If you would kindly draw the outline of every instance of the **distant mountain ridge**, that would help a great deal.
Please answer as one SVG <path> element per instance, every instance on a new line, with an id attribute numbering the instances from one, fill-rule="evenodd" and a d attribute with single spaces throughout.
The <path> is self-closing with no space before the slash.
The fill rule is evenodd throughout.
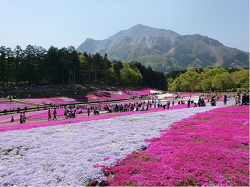
<path id="1" fill-rule="evenodd" d="M 172 70 L 185 69 L 188 67 L 204 68 L 208 66 L 220 66 L 224 68 L 230 68 L 234 67 L 249 68 L 249 53 L 232 48 L 227 47 L 218 41 L 208 37 L 197 34 L 191 35 L 180 35 L 174 31 L 163 29 L 157 29 L 139 24 L 130 28 L 130 29 L 121 31 L 110 37 L 104 40 L 86 39 L 76 50 L 80 52 L 86 52 L 92 54 L 98 52 L 103 55 L 107 53 L 109 60 L 114 61 L 113 60 L 138 61 L 144 65 L 149 66 L 158 71 L 165 72 L 169 72 Z"/>
<path id="2" fill-rule="evenodd" d="M 96 40 L 88 38 L 76 49 L 80 52 L 84 52 L 85 51 L 88 53 L 93 54 L 100 51 L 102 49 L 111 47 L 120 42 L 125 41 L 132 45 L 137 44 L 135 43 L 143 42 L 147 44 L 147 46 L 151 48 L 153 44 L 153 40 L 157 37 L 161 37 L 172 38 L 175 36 L 180 35 L 170 30 L 161 29 L 157 29 L 146 26 L 139 24 L 127 30 L 121 31 L 110 37 L 104 40 Z"/>

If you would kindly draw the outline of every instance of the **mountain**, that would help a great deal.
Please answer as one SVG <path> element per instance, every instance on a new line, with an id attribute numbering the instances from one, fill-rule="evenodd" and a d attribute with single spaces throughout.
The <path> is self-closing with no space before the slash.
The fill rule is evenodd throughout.
<path id="1" fill-rule="evenodd" d="M 170 30 L 161 29 L 157 29 L 146 26 L 139 24 L 127 30 L 118 32 L 118 33 L 104 40 L 96 40 L 88 38 L 76 49 L 80 52 L 84 52 L 85 51 L 88 53 L 93 54 L 100 51 L 102 49 L 112 47 L 116 44 L 124 41 L 131 45 L 133 45 L 137 43 L 142 42 L 147 44 L 147 46 L 151 48 L 154 44 L 154 39 L 158 37 L 172 38 L 175 36 L 180 35 Z"/>
<path id="2" fill-rule="evenodd" d="M 188 67 L 204 68 L 210 66 L 220 66 L 224 68 L 240 67 L 241 68 L 249 68 L 249 53 L 234 48 L 230 48 L 225 46 L 217 40 L 197 34 L 191 35 L 180 35 L 174 31 L 162 29 L 158 29 L 138 24 L 127 30 L 121 31 L 110 37 L 104 40 L 86 39 L 77 49 L 78 52 L 86 52 L 92 54 L 98 52 L 103 55 L 106 53 L 111 61 L 115 60 L 136 61 L 141 62 L 144 66 L 149 66 L 158 71 L 165 72 L 169 72 L 172 70 L 186 69 Z"/>

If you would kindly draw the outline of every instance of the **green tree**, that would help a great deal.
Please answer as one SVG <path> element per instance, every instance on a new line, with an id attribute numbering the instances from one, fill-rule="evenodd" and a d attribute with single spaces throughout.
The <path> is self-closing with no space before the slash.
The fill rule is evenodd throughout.
<path id="1" fill-rule="evenodd" d="M 7 84 L 9 81 L 13 81 L 14 79 L 14 73 L 13 75 L 14 71 L 13 73 L 14 67 L 14 52 L 10 49 L 12 48 L 6 48 L 6 55 L 7 59 L 6 63 L 7 61 L 6 68 L 6 78 Z"/>
<path id="2" fill-rule="evenodd" d="M 103 60 L 101 55 L 99 54 L 101 53 L 96 53 L 95 56 L 94 54 L 92 59 L 94 60 L 92 62 L 95 74 L 94 86 L 95 85 L 96 86 L 97 79 L 97 75 L 98 69 L 100 71 L 102 63 Z"/>
<path id="3" fill-rule="evenodd" d="M 63 75 L 63 69 L 62 60 L 60 56 L 61 55 L 63 54 L 63 51 L 58 49 L 58 48 L 51 46 L 48 50 L 46 55 L 45 56 L 45 79 L 49 82 L 56 84 L 62 83 Z"/>
<path id="4" fill-rule="evenodd" d="M 23 79 L 23 63 L 22 63 L 24 55 L 24 51 L 21 48 L 21 47 L 17 45 L 15 49 L 14 50 L 14 59 L 15 57 L 14 61 L 15 65 L 13 66 L 15 67 L 14 70 L 15 73 L 14 74 L 16 83 L 22 81 Z"/>
<path id="5" fill-rule="evenodd" d="M 70 72 L 69 61 L 69 57 L 67 48 L 64 47 L 62 48 L 58 51 L 59 63 L 61 66 L 62 84 L 63 83 L 64 85 L 67 80 L 66 75 L 68 74 L 70 78 Z"/>
<path id="6" fill-rule="evenodd" d="M 139 70 L 131 69 L 129 65 L 126 61 L 122 61 L 123 68 L 122 68 L 120 72 L 121 74 L 121 84 L 124 85 L 137 85 L 140 81 L 142 78 L 142 76 Z"/>
<path id="7" fill-rule="evenodd" d="M 197 73 L 195 68 L 191 67 L 190 67 L 188 68 L 187 69 L 186 74 L 187 74 L 192 77 L 195 75 L 199 74 Z"/>
<path id="8" fill-rule="evenodd" d="M 243 88 L 248 90 L 249 88 L 249 69 L 241 69 L 243 70 L 233 72 L 232 75 L 234 78 L 235 82 L 235 86 L 238 88 Z"/>
<path id="9" fill-rule="evenodd" d="M 211 76 L 216 76 L 214 75 L 221 74 L 227 72 L 225 69 L 218 67 L 220 68 L 217 68 L 209 69 L 207 73 Z"/>
<path id="10" fill-rule="evenodd" d="M 93 62 L 92 56 L 90 54 L 88 55 L 87 56 L 86 61 L 86 65 L 88 72 L 88 81 L 90 85 L 91 82 L 91 72 L 93 65 L 92 61 Z"/>
<path id="11" fill-rule="evenodd" d="M 107 84 L 108 71 L 112 66 L 110 61 L 109 61 L 106 52 L 103 59 L 103 62 L 104 66 L 103 66 L 105 73 L 105 86 L 106 88 Z"/>
<path id="12" fill-rule="evenodd" d="M 141 74 L 142 75 L 141 86 L 147 86 L 148 82 L 148 71 L 146 67 L 139 62 L 135 62 L 137 61 L 133 62 L 132 62 L 129 64 L 131 68 L 135 70 L 139 70 L 139 71 Z"/>
<path id="13" fill-rule="evenodd" d="M 214 88 L 212 86 L 213 77 L 207 77 L 209 78 L 205 79 L 201 82 L 202 90 L 205 91 L 212 91 L 210 90 L 214 91 Z"/>
<path id="14" fill-rule="evenodd" d="M 82 80 L 84 84 L 84 80 L 86 79 L 84 79 L 86 72 L 87 74 L 86 70 L 87 72 L 86 63 L 86 56 L 83 54 L 79 53 L 78 56 L 79 57 L 80 69 L 79 71 L 81 76 L 82 76 Z M 79 80 L 80 82 L 80 79 Z"/>
<path id="15" fill-rule="evenodd" d="M 215 75 L 214 79 L 213 77 L 212 86 L 213 88 L 219 90 L 226 91 L 226 89 L 230 89 L 235 86 L 235 83 L 232 75 L 227 72 L 223 72 L 225 73 Z"/>
<path id="16" fill-rule="evenodd" d="M 35 48 L 35 57 L 36 55 L 35 62 L 36 60 L 35 67 L 35 71 L 34 69 L 35 77 L 35 82 L 38 84 L 43 83 L 44 80 L 46 76 L 44 72 L 46 71 L 45 60 L 45 55 L 47 51 L 42 47 L 40 46 Z"/>
<path id="17" fill-rule="evenodd" d="M 0 49 L 0 80 L 4 82 L 6 81 L 6 63 L 7 65 L 6 59 L 7 55 L 6 48 L 5 46 L 1 46 Z"/>
<path id="18" fill-rule="evenodd" d="M 71 75 L 70 77 L 71 73 L 72 75 L 73 85 L 75 89 L 76 68 L 77 70 L 79 67 L 79 58 L 78 53 L 75 48 L 76 47 L 70 46 L 68 48 L 68 60 L 67 58 L 68 64 L 66 65 L 68 65 L 69 75 L 69 85 L 71 81 L 70 80 Z"/>
<path id="19" fill-rule="evenodd" d="M 36 76 L 34 71 L 35 71 L 36 66 L 35 55 L 35 46 L 29 45 L 28 45 L 24 51 L 24 67 L 26 68 L 24 68 L 22 73 L 24 74 L 24 81 L 28 81 L 29 85 L 32 81 L 33 82 L 35 76 Z"/>
<path id="20" fill-rule="evenodd" d="M 170 91 L 191 91 L 190 87 L 191 81 L 191 76 L 187 73 L 183 73 L 185 74 L 181 74 L 178 78 L 176 78 L 170 86 Z"/>
<path id="21" fill-rule="evenodd" d="M 196 74 L 192 76 L 190 82 L 190 90 L 191 92 L 195 92 L 196 91 L 196 87 L 199 82 L 198 77 L 199 79 L 199 75 L 197 74 Z"/>
<path id="22" fill-rule="evenodd" d="M 112 65 L 113 65 L 113 68 L 115 72 L 117 79 L 117 87 L 118 85 L 118 84 L 120 76 L 120 71 L 123 67 L 123 65 L 121 61 L 116 62 L 118 61 L 114 61 Z"/>

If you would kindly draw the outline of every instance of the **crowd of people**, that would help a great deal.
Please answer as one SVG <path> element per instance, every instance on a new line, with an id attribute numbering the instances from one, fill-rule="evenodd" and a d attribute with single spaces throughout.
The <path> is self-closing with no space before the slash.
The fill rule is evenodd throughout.
<path id="1" fill-rule="evenodd" d="M 152 106 L 154 102 L 154 107 L 156 107 L 156 103 L 155 101 L 151 101 L 145 102 L 147 101 L 143 101 L 139 102 L 132 102 L 121 104 L 108 104 L 101 106 L 101 104 L 98 105 L 84 106 L 79 105 L 75 106 L 65 107 L 64 114 L 66 117 L 66 119 L 71 118 L 75 118 L 76 114 L 82 114 L 83 112 L 83 111 L 88 114 L 89 117 L 90 113 L 93 113 L 93 115 L 99 115 L 101 111 L 102 112 L 112 113 L 116 112 L 120 112 L 135 111 L 133 110 L 140 111 L 147 110 L 152 107 Z M 160 106 L 158 105 L 157 105 L 158 107 Z"/>
<path id="2" fill-rule="evenodd" d="M 236 106 L 243 105 L 249 105 L 249 92 L 245 92 L 244 94 L 243 92 L 242 98 L 240 94 L 241 93 L 237 93 L 235 97 L 236 105 Z"/>
<path id="3" fill-rule="evenodd" d="M 66 119 L 76 118 L 76 114 L 79 114 L 86 113 L 89 117 L 91 113 L 94 115 L 98 115 L 101 113 L 115 113 L 119 112 L 140 111 L 146 111 L 153 108 L 158 108 L 169 109 L 171 104 L 174 106 L 176 101 L 175 100 L 164 102 L 164 104 L 158 101 L 157 103 L 157 99 L 152 99 L 152 100 L 132 102 L 124 103 L 118 104 L 120 103 L 112 104 L 106 104 L 100 105 L 102 104 L 85 106 L 83 105 L 69 105 L 71 106 L 64 105 L 64 115 Z M 179 100 L 177 105 L 181 105 L 185 104 L 185 101 L 181 100 Z M 201 100 L 201 105 L 198 101 L 198 106 L 204 106 L 203 101 L 204 103 L 203 97 Z M 49 111 L 48 114 L 48 120 L 51 119 L 51 115 Z M 193 104 L 193 101 L 189 101 L 192 102 Z"/>
<path id="4" fill-rule="evenodd" d="M 205 107 L 206 105 L 204 97 L 210 96 L 212 100 L 208 99 L 206 100 L 211 103 L 211 106 L 216 106 L 216 100 L 223 100 L 225 106 L 228 98 L 234 97 L 236 106 L 249 104 L 249 92 L 244 92 L 241 98 L 240 92 L 234 95 L 210 95 L 204 96 L 206 95 L 200 95 L 196 104 L 193 99 L 192 101 L 190 96 L 182 96 L 182 98 L 190 98 L 186 101 L 182 100 L 168 100 L 162 104 L 159 99 L 157 103 L 156 97 L 150 97 L 151 99 L 149 100 L 129 102 L 128 103 L 104 104 L 100 103 L 97 105 L 88 105 L 90 106 L 82 105 L 68 105 L 64 104 L 50 105 L 53 109 L 52 113 L 50 108 L 48 111 L 48 120 L 57 120 L 57 113 L 56 109 L 63 108 L 64 110 L 64 116 L 68 119 L 75 118 L 77 113 L 78 114 L 86 113 L 89 117 L 92 112 L 94 116 L 95 115 L 99 115 L 101 113 L 127 112 L 130 111 L 141 111 L 148 110 L 152 108 L 158 108 L 162 107 L 165 111 L 166 107 L 169 110 L 171 103 L 173 107 L 177 101 L 179 106 L 187 103 L 187 108 L 191 108 L 191 103 L 193 103 L 193 107 Z M 20 123 L 26 123 L 25 112 L 20 112 Z M 12 115 L 11 122 L 15 121 L 14 120 Z M 149 96 L 148 94 L 143 97 Z M 53 119 L 52 117 L 53 114 Z"/>

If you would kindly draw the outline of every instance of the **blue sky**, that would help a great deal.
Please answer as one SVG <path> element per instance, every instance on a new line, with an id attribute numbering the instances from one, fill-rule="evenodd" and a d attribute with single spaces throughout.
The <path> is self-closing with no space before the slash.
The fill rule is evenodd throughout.
<path id="1" fill-rule="evenodd" d="M 14 49 L 16 45 L 20 45 L 24 49 L 28 44 L 40 46 L 48 49 L 51 45 L 58 48 L 65 47 L 72 45 L 77 47 L 88 38 L 99 40 L 105 39 L 121 30 L 125 30 L 137 24 L 141 24 L 156 28 L 169 29 L 174 31 L 182 35 L 193 34 L 200 34 L 218 40 L 226 46 L 236 48 L 245 51 L 249 51 L 249 0 L 0 0 L 0 16 L 2 21 L 0 31 L 0 46 L 10 47 Z"/>

